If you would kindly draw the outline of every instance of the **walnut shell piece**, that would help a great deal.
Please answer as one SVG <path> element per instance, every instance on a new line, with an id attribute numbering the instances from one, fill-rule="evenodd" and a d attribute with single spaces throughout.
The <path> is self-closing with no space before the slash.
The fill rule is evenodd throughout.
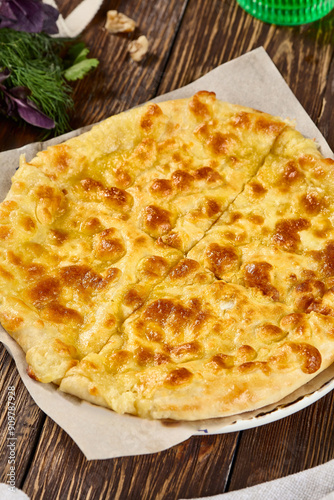
<path id="1" fill-rule="evenodd" d="M 148 51 L 148 42 L 147 37 L 143 35 L 138 38 L 138 39 L 133 41 L 129 43 L 128 50 L 130 54 L 130 56 L 134 61 L 139 62 L 142 60 Z"/>
<path id="2" fill-rule="evenodd" d="M 105 27 L 109 32 L 114 34 L 117 33 L 124 33 L 133 32 L 136 27 L 136 22 L 124 14 L 119 12 L 115 10 L 111 10 L 107 12 L 107 18 L 106 22 Z"/>

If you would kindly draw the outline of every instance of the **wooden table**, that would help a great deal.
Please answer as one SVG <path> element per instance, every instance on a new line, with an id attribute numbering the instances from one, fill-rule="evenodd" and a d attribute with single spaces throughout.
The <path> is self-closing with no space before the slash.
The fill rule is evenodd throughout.
<path id="1" fill-rule="evenodd" d="M 90 56 L 100 59 L 100 65 L 90 76 L 74 85 L 75 110 L 71 122 L 73 129 L 93 123 L 193 81 L 219 65 L 262 45 L 266 49 L 292 90 L 334 149 L 334 130 L 332 115 L 334 100 L 334 12 L 318 23 L 294 28 L 269 26 L 250 17 L 232 0 L 105 0 L 99 12 L 82 36 L 91 49 Z M 168 450 L 155 454 L 88 462 L 69 436 L 37 407 L 22 384 L 10 355 L 1 347 L 0 363 L 1 377 L 1 420 L 0 447 L 1 481 L 6 482 L 9 470 L 7 440 L 7 387 L 15 386 L 17 415 L 16 430 L 16 486 L 24 490 L 31 498 L 40 500 L 71 499 L 160 499 L 169 500 L 211 495 L 238 489 L 307 469 L 334 458 L 334 396 L 333 392 L 306 409 L 280 421 L 242 432 L 211 436 L 196 436 Z M 117 9 L 138 21 L 136 35 L 145 34 L 150 42 L 150 54 L 139 64 L 129 59 L 126 48 L 130 35 L 110 36 L 103 27 L 108 9 Z M 13 122 L 0 118 L 0 150 L 11 149 L 39 139 L 41 133 L 33 127 L 22 130 Z M 65 15 L 78 3 L 70 0 L 58 0 L 61 10 Z"/>

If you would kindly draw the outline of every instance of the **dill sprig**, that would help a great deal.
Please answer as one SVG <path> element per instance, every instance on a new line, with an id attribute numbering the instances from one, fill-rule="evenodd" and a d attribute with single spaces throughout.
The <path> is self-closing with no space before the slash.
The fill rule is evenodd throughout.
<path id="1" fill-rule="evenodd" d="M 51 38 L 46 33 L 33 33 L 19 32 L 4 27 L 0 32 L 0 69 L 8 68 L 10 75 L 6 82 L 9 87 L 27 87 L 31 93 L 30 98 L 38 108 L 55 122 L 54 135 L 66 132 L 69 128 L 69 121 L 68 112 L 73 106 L 73 100 L 71 96 L 72 89 L 65 79 L 63 60 L 61 56 L 65 49 L 69 40 Z"/>

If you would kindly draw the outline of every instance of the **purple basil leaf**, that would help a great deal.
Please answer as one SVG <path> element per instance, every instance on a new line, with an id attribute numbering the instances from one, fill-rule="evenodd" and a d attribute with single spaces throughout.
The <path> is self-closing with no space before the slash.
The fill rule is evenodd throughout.
<path id="1" fill-rule="evenodd" d="M 3 98 L 4 96 L 3 103 L 7 106 L 3 106 L 3 109 L 8 116 L 16 115 L 15 114 L 15 105 L 8 95 L 4 93 L 3 94 Z"/>
<path id="2" fill-rule="evenodd" d="M 14 14 L 11 8 L 11 2 L 7 0 L 2 0 L 0 4 L 0 18 L 5 17 L 9 19 L 16 19 Z"/>
<path id="3" fill-rule="evenodd" d="M 10 95 L 11 95 L 17 99 L 25 99 L 29 96 L 31 95 L 31 91 L 26 87 L 22 86 L 16 86 L 18 87 L 11 88 L 9 91 Z"/>
<path id="4" fill-rule="evenodd" d="M 44 17 L 43 22 L 43 26 L 42 31 L 51 35 L 54 34 L 58 33 L 58 26 L 57 28 L 56 22 L 59 16 L 59 12 L 53 7 L 50 5 L 46 4 L 42 4 L 43 8 Z"/>
<path id="5" fill-rule="evenodd" d="M 1 73 L 0 71 L 0 83 L 1 83 L 9 77 L 11 73 L 6 67 Z"/>
<path id="6" fill-rule="evenodd" d="M 18 31 L 24 31 L 32 33 L 38 33 L 44 30 L 48 33 L 53 34 L 58 32 L 58 29 L 55 23 L 59 15 L 58 11 L 51 6 L 43 4 L 40 0 L 0 0 L 0 28 L 8 27 Z"/>
<path id="7" fill-rule="evenodd" d="M 18 115 L 27 122 L 38 127 L 47 129 L 51 129 L 55 127 L 55 124 L 53 120 L 37 109 L 34 103 L 28 99 L 23 100 L 16 100 Z"/>

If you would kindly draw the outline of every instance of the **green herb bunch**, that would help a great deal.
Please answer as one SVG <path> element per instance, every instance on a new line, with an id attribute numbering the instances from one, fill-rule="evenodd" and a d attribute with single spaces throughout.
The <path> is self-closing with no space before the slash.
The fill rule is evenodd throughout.
<path id="1" fill-rule="evenodd" d="M 52 38 L 45 33 L 30 33 L 22 31 L 18 31 L 8 28 L 1 28 L 0 33 L 0 72 L 7 72 L 0 87 L 0 104 L 7 104 L 7 106 L 0 106 L 2 113 L 16 116 L 9 110 L 13 108 L 12 102 L 15 101 L 14 108 L 19 104 L 23 88 L 25 92 L 25 103 L 31 103 L 31 107 L 40 111 L 55 123 L 53 130 L 55 135 L 66 132 L 69 128 L 69 119 L 68 112 L 73 106 L 73 100 L 71 96 L 72 88 L 68 81 L 81 78 L 91 69 L 98 65 L 98 59 L 87 59 L 88 50 L 83 43 L 76 43 L 69 39 Z M 44 124 L 33 123 L 44 128 Z"/>

